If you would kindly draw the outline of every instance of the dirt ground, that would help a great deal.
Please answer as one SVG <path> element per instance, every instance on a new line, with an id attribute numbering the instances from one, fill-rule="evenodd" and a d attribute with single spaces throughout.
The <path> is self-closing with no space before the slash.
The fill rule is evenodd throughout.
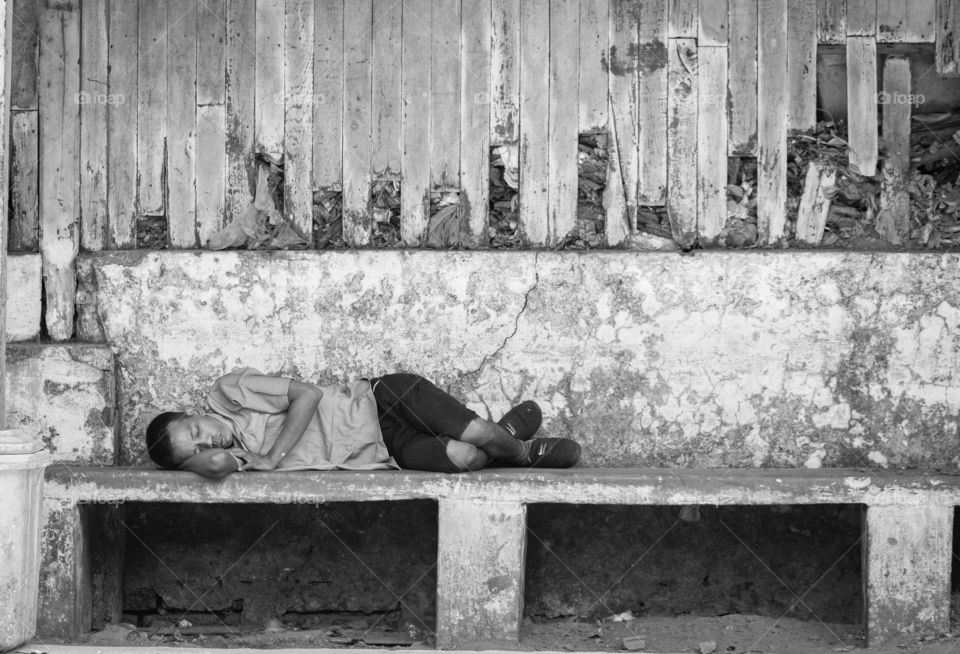
<path id="1" fill-rule="evenodd" d="M 926 654 L 960 654 L 960 634 L 921 638 L 907 635 L 880 648 L 867 649 L 861 628 L 851 625 L 829 624 L 751 615 L 728 615 L 719 617 L 654 617 L 597 623 L 562 620 L 543 622 L 524 621 L 520 643 L 506 648 L 521 651 L 625 651 L 718 654 L 741 653 L 814 654 L 855 651 L 883 653 L 922 652 Z M 165 646 L 191 648 L 282 648 L 305 647 L 330 648 L 370 647 L 375 643 L 364 641 L 365 631 L 337 628 L 302 630 L 252 631 L 235 636 L 160 634 L 126 625 L 110 625 L 105 629 L 88 635 L 74 644 L 110 646 Z M 400 649 L 432 648 L 435 644 L 430 636 L 397 632 L 393 634 L 380 632 L 374 637 L 368 634 L 369 640 Z M 468 644 L 465 648 L 484 648 L 479 644 Z M 505 649 L 503 643 L 497 643 L 496 649 Z"/>

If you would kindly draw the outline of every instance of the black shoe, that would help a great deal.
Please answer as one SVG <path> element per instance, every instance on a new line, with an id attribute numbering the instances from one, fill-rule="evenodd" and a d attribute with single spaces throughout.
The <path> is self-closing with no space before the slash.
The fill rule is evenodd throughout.
<path id="1" fill-rule="evenodd" d="M 565 438 L 537 438 L 530 441 L 529 462 L 529 467 L 548 468 L 566 468 L 574 466 L 579 459 L 581 452 L 581 446 L 573 440 Z"/>
<path id="2" fill-rule="evenodd" d="M 529 440 L 540 428 L 542 421 L 542 412 L 537 403 L 531 400 L 527 400 L 514 407 L 506 414 L 497 423 L 517 439 L 523 441 Z"/>

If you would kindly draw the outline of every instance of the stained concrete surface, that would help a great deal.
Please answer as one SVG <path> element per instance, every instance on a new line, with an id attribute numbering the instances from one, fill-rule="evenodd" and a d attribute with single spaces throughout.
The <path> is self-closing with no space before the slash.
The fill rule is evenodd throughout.
<path id="1" fill-rule="evenodd" d="M 116 452 L 116 393 L 113 355 L 107 346 L 88 344 L 33 344 L 20 343 L 9 345 L 6 352 L 7 426 L 22 429 L 42 440 L 56 462 L 85 464 L 114 465 Z"/>
<path id="2" fill-rule="evenodd" d="M 142 431 L 147 420 L 161 409 L 202 405 L 205 390 L 216 377 L 240 365 L 325 383 L 401 370 L 418 371 L 459 396 L 482 415 L 496 418 L 523 398 L 536 398 L 544 408 L 544 432 L 582 441 L 584 465 L 728 467 L 910 466 L 955 468 L 960 461 L 957 416 L 960 404 L 960 258 L 956 254 L 784 252 L 708 252 L 691 256 L 657 253 L 355 251 L 347 252 L 118 252 L 80 257 L 81 338 L 104 339 L 116 353 L 120 378 L 121 462 L 143 461 Z"/>

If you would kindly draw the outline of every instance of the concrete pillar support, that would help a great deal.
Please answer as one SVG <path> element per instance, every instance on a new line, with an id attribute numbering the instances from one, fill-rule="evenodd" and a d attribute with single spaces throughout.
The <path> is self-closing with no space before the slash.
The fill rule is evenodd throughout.
<path id="1" fill-rule="evenodd" d="M 40 587 L 37 626 L 37 636 L 69 639 L 90 631 L 92 606 L 91 595 L 91 567 L 87 533 L 82 514 L 82 507 L 75 504 L 46 498 L 43 505 L 43 524 L 41 552 Z"/>
<path id="2" fill-rule="evenodd" d="M 467 499 L 442 499 L 439 503 L 437 645 L 441 648 L 463 648 L 470 643 L 517 642 L 522 614 L 526 547 L 526 506 L 520 502 L 478 501 Z"/>
<path id="3" fill-rule="evenodd" d="M 877 646 L 890 637 L 913 632 L 935 634 L 949 632 L 950 585 L 954 507 L 937 505 L 892 506 L 868 506 L 866 513 L 866 531 L 864 565 L 866 612 L 868 647 Z"/>

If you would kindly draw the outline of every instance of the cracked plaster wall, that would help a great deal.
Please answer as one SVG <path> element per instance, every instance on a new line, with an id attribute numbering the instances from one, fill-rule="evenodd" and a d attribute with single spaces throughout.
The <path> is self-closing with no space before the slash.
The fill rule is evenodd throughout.
<path id="1" fill-rule="evenodd" d="M 497 418 L 519 399 L 536 398 L 544 407 L 546 434 L 574 437 L 583 443 L 586 466 L 952 466 L 958 462 L 960 257 L 950 254 L 781 252 L 673 254 L 622 252 L 495 252 L 357 251 L 349 252 L 109 252 L 80 258 L 80 338 L 105 341 L 116 353 L 119 379 L 122 463 L 142 462 L 142 430 L 156 411 L 202 405 L 203 391 L 218 375 L 240 365 L 326 383 L 402 370 L 418 371 L 459 396 L 482 415 Z"/>

